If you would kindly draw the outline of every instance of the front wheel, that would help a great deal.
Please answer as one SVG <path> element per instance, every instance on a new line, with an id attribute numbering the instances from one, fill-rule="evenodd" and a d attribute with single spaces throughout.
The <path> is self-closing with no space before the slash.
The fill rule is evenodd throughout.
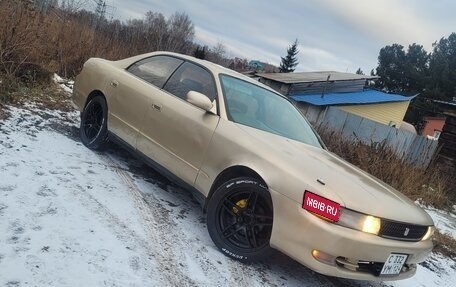
<path id="1" fill-rule="evenodd" d="M 208 205 L 207 214 L 207 225 L 210 236 L 217 247 L 226 255 L 237 260 L 245 262 L 257 261 L 269 255 L 271 251 L 270 242 L 273 218 L 273 210 L 271 197 L 266 187 L 254 179 L 241 177 L 229 181 L 220 186 L 215 192 Z"/>
<path id="2" fill-rule="evenodd" d="M 86 106 L 81 115 L 80 133 L 80 137 L 83 144 L 87 147 L 91 149 L 98 150 L 102 148 L 107 141 L 107 114 L 108 110 L 106 100 L 101 96 L 96 96 L 89 101 Z"/>

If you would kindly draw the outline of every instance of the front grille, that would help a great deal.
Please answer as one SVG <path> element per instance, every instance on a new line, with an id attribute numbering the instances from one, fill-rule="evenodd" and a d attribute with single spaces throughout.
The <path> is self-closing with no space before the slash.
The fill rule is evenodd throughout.
<path id="1" fill-rule="evenodd" d="M 398 222 L 382 219 L 381 222 L 381 227 L 379 232 L 379 236 L 387 238 L 395 239 L 405 241 L 418 241 L 422 239 L 428 230 L 427 226 L 416 225 Z"/>

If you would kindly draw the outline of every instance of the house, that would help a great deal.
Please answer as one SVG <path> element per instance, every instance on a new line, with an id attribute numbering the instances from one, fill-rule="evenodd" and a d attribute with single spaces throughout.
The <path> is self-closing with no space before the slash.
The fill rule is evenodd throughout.
<path id="1" fill-rule="evenodd" d="M 445 126 L 446 117 L 441 116 L 439 117 L 424 117 L 423 120 L 424 123 L 423 128 L 421 135 L 431 137 L 431 138 L 438 139 L 443 129 L 444 124 Z"/>
<path id="2" fill-rule="evenodd" d="M 297 102 L 297 106 L 307 117 L 311 123 L 317 122 L 322 118 L 329 107 L 336 106 L 343 111 L 363 117 L 385 125 L 393 126 L 398 128 L 402 125 L 405 114 L 411 101 L 414 97 L 407 97 L 366 88 L 366 84 L 379 78 L 380 77 L 330 71 L 320 72 L 282 73 L 270 73 L 256 74 L 260 77 L 260 81 L 278 91 Z"/>
<path id="3" fill-rule="evenodd" d="M 298 103 L 298 108 L 306 114 L 310 121 L 314 118 L 322 115 L 329 106 L 336 106 L 342 110 L 374 121 L 382 124 L 399 128 L 402 123 L 410 102 L 414 97 L 406 97 L 395 94 L 390 94 L 375 90 L 368 89 L 363 91 L 355 92 L 336 93 L 303 95 L 298 94 L 289 96 Z"/>
<path id="4" fill-rule="evenodd" d="M 439 140 L 440 150 L 438 160 L 453 167 L 454 174 L 456 175 L 456 98 L 452 98 L 454 99 L 451 101 L 434 100 L 433 102 L 439 105 L 440 112 L 446 117 L 445 122 L 441 130 L 442 130 L 438 140 Z"/>
<path id="5" fill-rule="evenodd" d="M 250 69 L 256 71 L 262 71 L 263 69 L 263 63 L 257 60 L 251 60 L 248 64 Z"/>
<path id="6" fill-rule="evenodd" d="M 322 71 L 320 72 L 305 72 L 283 73 L 258 73 L 261 82 L 269 86 L 279 92 L 287 96 L 298 93 L 305 94 L 328 92 L 345 92 L 362 91 L 365 86 L 367 81 L 375 80 L 379 78 L 378 76 L 371 76 L 348 73 L 329 71 Z"/>

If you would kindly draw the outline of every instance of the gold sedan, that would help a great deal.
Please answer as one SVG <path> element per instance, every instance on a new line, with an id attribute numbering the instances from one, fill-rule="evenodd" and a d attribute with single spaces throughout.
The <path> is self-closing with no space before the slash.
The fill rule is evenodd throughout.
<path id="1" fill-rule="evenodd" d="M 225 255 L 244 262 L 258 260 L 269 255 L 272 247 L 279 250 L 319 273 L 348 278 L 367 280 L 394 280 L 408 278 L 416 272 L 416 264 L 424 260 L 432 250 L 433 223 L 428 214 L 399 192 L 327 151 L 317 134 L 290 101 L 271 89 L 238 73 L 203 60 L 174 53 L 156 52 L 117 61 L 110 61 L 94 58 L 87 61 L 76 79 L 73 100 L 81 112 L 80 136 L 83 144 L 92 149 L 102 149 L 110 139 L 117 141 L 151 165 L 193 193 L 200 201 L 207 216 L 208 231 L 215 244 Z"/>

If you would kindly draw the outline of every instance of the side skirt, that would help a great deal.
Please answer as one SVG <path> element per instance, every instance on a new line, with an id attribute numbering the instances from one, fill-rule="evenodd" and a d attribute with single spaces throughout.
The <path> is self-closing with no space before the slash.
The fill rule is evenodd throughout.
<path id="1" fill-rule="evenodd" d="M 130 153 L 140 160 L 144 162 L 149 166 L 164 176 L 169 180 L 184 189 L 190 191 L 192 195 L 199 204 L 203 208 L 206 200 L 205 196 L 195 188 L 178 177 L 173 173 L 161 165 L 134 148 L 112 132 L 109 132 L 108 137 L 110 141 L 117 143 L 125 149 Z"/>

